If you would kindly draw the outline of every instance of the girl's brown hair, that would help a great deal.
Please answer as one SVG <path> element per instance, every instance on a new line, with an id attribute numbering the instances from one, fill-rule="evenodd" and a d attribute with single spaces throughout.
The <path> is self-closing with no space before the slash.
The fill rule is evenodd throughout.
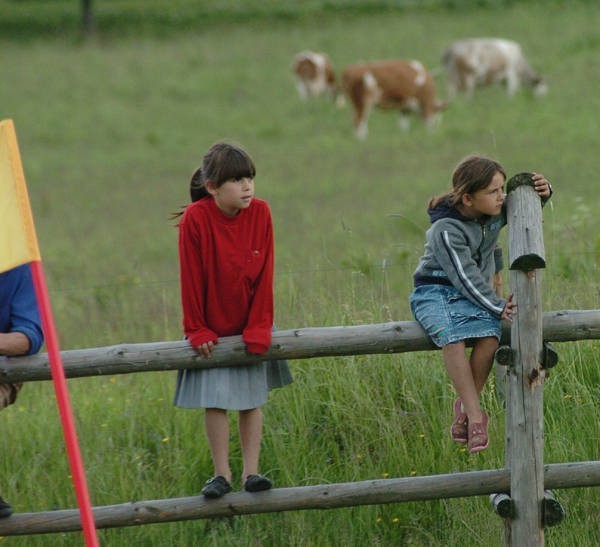
<path id="1" fill-rule="evenodd" d="M 254 178 L 256 174 L 255 166 L 251 157 L 239 146 L 225 142 L 217 142 L 211 146 L 204 156 L 202 166 L 197 168 L 192 174 L 189 185 L 190 197 L 192 203 L 210 195 L 205 185 L 208 180 L 217 188 L 229 180 L 239 180 L 243 178 Z M 185 209 L 185 205 L 179 212 L 171 214 L 173 219 L 179 218 Z"/>
<path id="2" fill-rule="evenodd" d="M 496 173 L 500 172 L 506 180 L 506 174 L 504 168 L 496 161 L 483 156 L 472 155 L 465 158 L 459 163 L 453 172 L 452 177 L 452 191 L 448 193 L 432 198 L 427 206 L 431 209 L 435 209 L 440 203 L 447 201 L 454 207 L 461 202 L 462 198 L 465 194 L 472 194 L 488 186 Z"/>
<path id="3" fill-rule="evenodd" d="M 256 172 L 254 163 L 250 156 L 240 147 L 234 144 L 223 142 L 217 142 L 211 146 L 203 158 L 202 171 L 202 177 L 203 181 L 211 181 L 217 188 L 225 182 L 229 180 L 239 180 L 245 178 L 255 178 Z"/>

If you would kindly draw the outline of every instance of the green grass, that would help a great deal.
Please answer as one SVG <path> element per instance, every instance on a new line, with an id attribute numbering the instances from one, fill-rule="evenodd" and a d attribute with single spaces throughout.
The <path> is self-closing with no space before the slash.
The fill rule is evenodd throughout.
<path id="1" fill-rule="evenodd" d="M 544 276 L 544 309 L 600 309 L 599 263 L 600 244 L 596 179 L 599 168 L 595 114 L 598 110 L 600 11 L 593 3 L 574 3 L 567 9 L 555 2 L 466 10 L 393 10 L 359 14 L 329 10 L 323 17 L 259 18 L 241 23 L 226 17 L 188 30 L 183 25 L 164 34 L 155 26 L 137 34 L 131 19 L 124 37 L 108 31 L 87 42 L 76 41 L 74 26 L 63 33 L 2 40 L 1 54 L 0 117 L 15 121 L 62 349 L 181 339 L 176 234 L 168 215 L 186 202 L 189 176 L 210 144 L 221 137 L 237 140 L 251 152 L 257 164 L 257 193 L 271 203 L 276 229 L 276 322 L 279 328 L 371 323 L 411 319 L 407 301 L 427 222 L 424 207 L 429 196 L 446 190 L 452 168 L 466 153 L 481 152 L 498 158 L 510 173 L 539 169 L 554 183 L 555 196 L 544 212 L 547 270 Z M 490 382 L 484 401 L 493 418 L 491 447 L 479 456 L 469 456 L 453 445 L 446 434 L 453 395 L 438 353 L 317 359 L 291 362 L 295 384 L 273 393 L 266 408 L 262 466 L 280 487 L 497 468 L 504 466 L 504 414 Z M 368 140 L 360 144 L 351 133 L 350 109 L 338 110 L 326 99 L 302 103 L 297 96 L 289 67 L 296 52 L 308 48 L 327 51 L 337 67 L 365 58 L 414 57 L 435 68 L 443 46 L 456 37 L 500 34 L 520 41 L 533 66 L 548 78 L 549 95 L 536 101 L 524 91 L 510 100 L 501 88 L 482 89 L 471 102 L 458 100 L 445 112 L 441 126 L 431 134 L 415 119 L 408 134 L 400 132 L 393 112 L 373 112 Z M 70 380 L 69 385 L 93 505 L 194 495 L 212 470 L 200 413 L 172 408 L 175 373 L 165 372 Z M 299 545 L 499 545 L 502 523 L 483 497 L 441 501 L 250 516 L 99 531 L 102 545 Z M 51 383 L 28 383 L 16 404 L 2 412 L 0 491 L 21 513 L 76 506 Z M 558 344 L 560 359 L 545 388 L 545 462 L 599 460 L 599 366 L 597 342 Z M 592 518 L 600 503 L 598 488 L 559 491 L 568 516 L 562 524 L 545 532 L 550 546 L 594 545 L 600 533 L 600 525 Z M 2 539 L 7 545 L 82 545 L 81 533 Z M 238 436 L 232 435 L 233 474 L 241 472 Z M 445 95 L 443 77 L 437 78 L 441 96 Z M 99 15 L 111 6 L 98 2 Z"/>
<path id="2" fill-rule="evenodd" d="M 150 3 L 137 0 L 101 0 L 92 3 L 92 16 L 94 31 L 104 36 L 143 35 L 165 38 L 181 32 L 223 24 L 251 24 L 261 21 L 271 24 L 301 21 L 322 22 L 324 17 L 344 15 L 359 16 L 381 13 L 397 14 L 416 9 L 420 10 L 445 8 L 458 11 L 474 8 L 473 0 L 255 0 L 154 0 Z M 65 36 L 74 41 L 82 40 L 82 2 L 78 0 L 3 0 L 0 4 L 0 31 L 3 36 L 26 40 L 43 37 Z M 476 6 L 502 9 L 515 3 L 515 0 L 477 0 Z M 540 0 L 544 4 L 561 4 L 563 0 Z M 590 3 L 594 0 L 578 0 Z"/>

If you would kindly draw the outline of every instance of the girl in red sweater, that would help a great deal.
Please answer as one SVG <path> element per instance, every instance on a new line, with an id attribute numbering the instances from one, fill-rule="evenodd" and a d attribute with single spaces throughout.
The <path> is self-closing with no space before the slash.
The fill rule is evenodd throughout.
<path id="1" fill-rule="evenodd" d="M 255 166 L 249 155 L 238 146 L 221 142 L 213 145 L 204 156 L 202 167 L 195 172 L 190 183 L 190 190 L 193 203 L 186 208 L 179 225 L 179 245 L 180 273 L 184 333 L 199 355 L 210 358 L 220 336 L 242 335 L 248 353 L 263 355 L 270 347 L 273 324 L 273 226 L 267 202 L 254 197 Z M 217 499 L 231 490 L 231 472 L 228 455 L 229 435 L 228 410 L 239 410 L 239 430 L 243 461 L 242 483 L 246 491 L 253 492 L 270 489 L 273 483 L 258 472 L 258 466 L 262 433 L 262 415 L 260 407 L 266 402 L 269 390 L 289 384 L 292 380 L 286 361 L 268 361 L 250 365 L 179 370 L 174 405 L 185 408 L 205 408 L 205 426 L 214 466 L 214 476 L 203 486 L 202 495 Z"/>

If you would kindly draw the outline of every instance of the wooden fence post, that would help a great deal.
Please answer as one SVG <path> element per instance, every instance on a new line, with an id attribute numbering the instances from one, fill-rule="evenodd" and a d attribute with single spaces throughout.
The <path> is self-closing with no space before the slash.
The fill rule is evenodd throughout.
<path id="1" fill-rule="evenodd" d="M 544 530 L 542 520 L 542 502 L 544 494 L 543 453 L 543 382 L 545 373 L 540 362 L 540 356 L 542 348 L 541 270 L 545 265 L 540 199 L 534 189 L 531 174 L 523 173 L 510 178 L 507 185 L 507 206 L 509 239 L 510 287 L 518 307 L 511 329 L 512 365 L 507 376 L 506 397 L 506 465 L 511 473 L 511 497 L 514 509 L 514 517 L 505 521 L 505 545 L 534 547 L 544 545 Z"/>

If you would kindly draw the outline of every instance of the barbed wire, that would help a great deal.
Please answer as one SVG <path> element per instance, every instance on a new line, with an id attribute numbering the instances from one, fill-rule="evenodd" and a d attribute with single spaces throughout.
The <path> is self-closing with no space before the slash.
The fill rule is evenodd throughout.
<path id="1" fill-rule="evenodd" d="M 343 272 L 356 273 L 363 273 L 367 270 L 370 272 L 384 271 L 409 267 L 413 269 L 417 265 L 399 264 L 395 264 L 385 257 L 380 263 L 366 263 L 358 267 L 352 265 L 311 268 L 295 270 L 291 270 L 275 271 L 275 278 L 289 276 L 326 273 L 339 273 Z M 157 287 L 174 286 L 179 284 L 179 279 L 172 279 L 152 281 L 137 281 L 129 277 L 124 276 L 123 282 L 102 283 L 94 284 L 89 286 L 69 287 L 61 287 L 49 288 L 49 293 L 61 293 L 95 291 L 102 289 L 129 288 L 148 288 Z M 570 256 L 579 255 L 595 255 L 600 257 L 600 250 L 591 250 L 566 253 Z"/>

